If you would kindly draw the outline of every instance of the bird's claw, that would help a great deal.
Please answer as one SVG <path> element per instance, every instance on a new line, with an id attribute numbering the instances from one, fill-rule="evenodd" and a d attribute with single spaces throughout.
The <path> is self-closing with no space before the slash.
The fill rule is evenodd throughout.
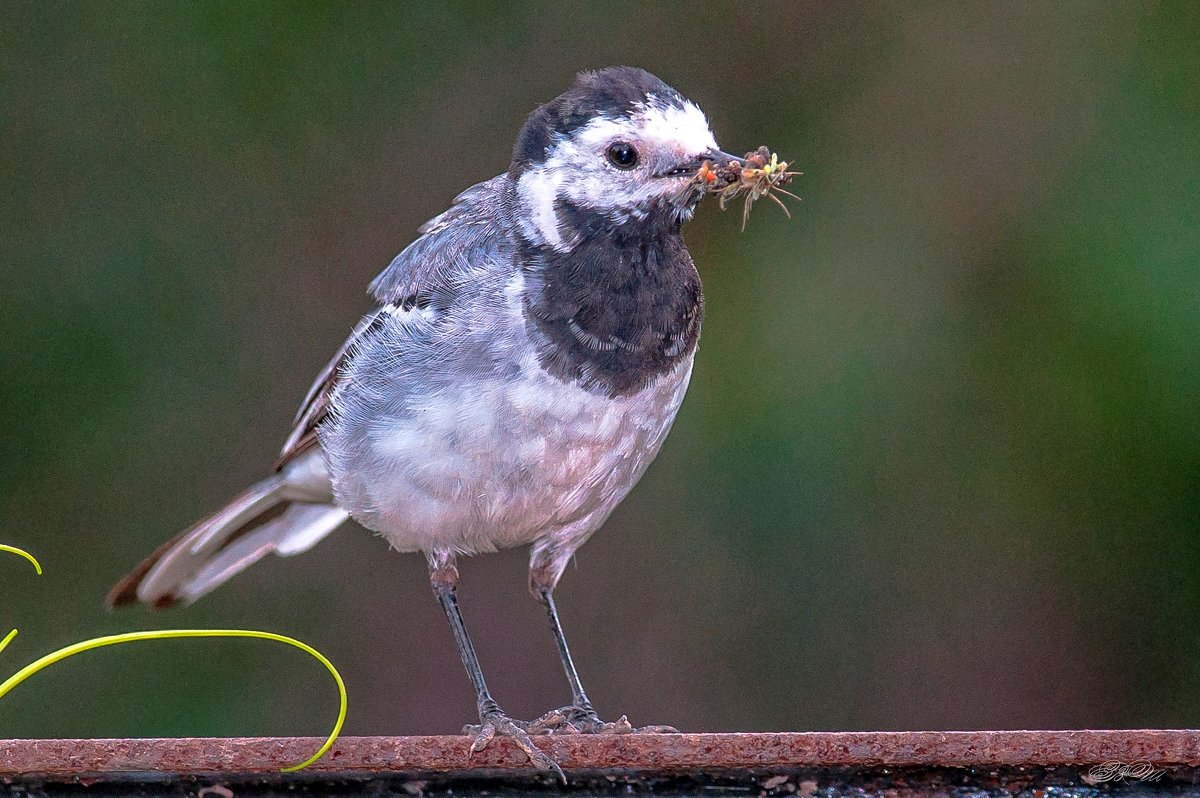
<path id="1" fill-rule="evenodd" d="M 565 775 L 559 765 L 549 756 L 534 746 L 530 738 L 528 729 L 532 724 L 512 719 L 502 713 L 493 713 L 480 718 L 483 722 L 479 725 L 469 725 L 464 728 L 464 734 L 473 737 L 468 753 L 468 758 L 485 749 L 497 735 L 511 739 L 528 757 L 531 763 L 539 770 L 556 774 L 559 779 L 566 783 Z"/>
<path id="2" fill-rule="evenodd" d="M 627 733 L 632 732 L 632 727 L 624 716 L 616 723 L 604 723 L 592 708 L 571 705 L 552 710 L 541 717 L 529 723 L 527 729 L 534 734 L 568 734 Z"/>
<path id="3" fill-rule="evenodd" d="M 661 725 L 641 727 L 633 727 L 627 717 L 623 715 L 615 722 L 604 722 L 591 707 L 581 707 L 577 705 L 570 705 L 549 712 L 526 725 L 527 731 L 532 734 L 625 734 L 648 733 L 679 733 L 674 727 Z"/>

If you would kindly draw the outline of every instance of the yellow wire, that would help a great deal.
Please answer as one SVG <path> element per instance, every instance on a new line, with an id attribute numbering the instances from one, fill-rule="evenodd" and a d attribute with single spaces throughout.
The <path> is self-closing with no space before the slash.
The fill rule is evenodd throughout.
<path id="1" fill-rule="evenodd" d="M 0 552 L 8 552 L 22 557 L 29 561 L 34 567 L 38 575 L 42 575 L 42 567 L 36 558 L 28 552 L 22 549 L 12 546 L 4 544 L 0 544 Z"/>
<path id="2" fill-rule="evenodd" d="M 36 572 L 39 576 L 43 573 L 42 568 L 38 560 L 30 553 L 20 548 L 4 544 L 0 544 L 0 552 L 6 552 L 18 555 L 29 561 L 34 567 Z M 15 637 L 19 633 L 15 628 L 0 641 L 0 653 L 4 650 Z"/>
<path id="3" fill-rule="evenodd" d="M 306 652 L 323 664 L 333 677 L 338 687 L 340 702 L 339 714 L 333 729 L 320 749 L 310 758 L 299 764 L 283 768 L 282 773 L 294 772 L 304 769 L 319 760 L 333 745 L 340 733 L 346 717 L 348 700 L 344 681 L 330 660 L 314 648 L 294 638 L 273 633 L 253 630 L 227 629 L 208 630 L 188 629 L 135 632 L 98 637 L 65 647 L 44 656 L 23 668 L 0 684 L 0 698 L 29 677 L 47 667 L 76 654 L 102 647 L 143 640 L 186 638 L 256 638 L 285 643 Z M 17 632 L 13 630 L 0 643 L 0 652 L 10 642 Z"/>

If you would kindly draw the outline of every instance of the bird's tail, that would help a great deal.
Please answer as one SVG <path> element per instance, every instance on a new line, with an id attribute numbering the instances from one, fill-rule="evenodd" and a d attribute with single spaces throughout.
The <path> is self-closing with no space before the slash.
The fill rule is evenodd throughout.
<path id="1" fill-rule="evenodd" d="M 349 518 L 347 513 L 333 503 L 331 492 L 320 489 L 327 480 L 322 463 L 298 463 L 261 481 L 234 498 L 226 506 L 161 545 L 110 591 L 106 601 L 112 608 L 142 602 L 157 608 L 193 602 L 270 552 L 286 556 L 306 551 Z"/>

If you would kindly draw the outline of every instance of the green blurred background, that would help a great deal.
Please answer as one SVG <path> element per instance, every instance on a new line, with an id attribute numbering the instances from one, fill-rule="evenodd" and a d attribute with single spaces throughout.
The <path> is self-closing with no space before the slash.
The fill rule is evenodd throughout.
<path id="1" fill-rule="evenodd" d="M 741 152 L 765 142 L 804 170 L 793 220 L 764 203 L 741 234 L 738 215 L 704 207 L 686 233 L 707 287 L 708 314 L 691 392 L 660 460 L 567 572 L 559 600 L 585 681 L 602 714 L 699 730 L 1197 726 L 1200 711 L 1200 5 L 1152 3 L 743 4 L 514 4 L 3 4 L 0 25 L 0 397 L 0 540 L 34 550 L 48 570 L 40 579 L 17 557 L 0 557 L 0 624 L 23 632 L 0 657 L 1 675 L 54 648 L 100 633 L 170 626 L 246 626 L 297 635 L 333 657 L 350 684 L 349 734 L 454 732 L 473 717 L 473 700 L 418 557 L 391 554 L 382 540 L 349 525 L 304 557 L 266 561 L 188 611 L 106 613 L 100 602 L 109 585 L 159 542 L 267 471 L 309 381 L 368 306 L 364 286 L 458 190 L 502 171 L 525 114 L 569 85 L 576 70 L 624 62 L 652 70 L 705 107 L 724 148 Z M 264 642 L 160 642 L 88 654 L 47 671 L 0 702 L 0 736 L 325 734 L 337 705 L 327 675 L 300 654 Z M 524 551 L 465 562 L 462 602 L 495 694 L 514 717 L 534 716 L 569 698 L 540 609 L 525 593 Z"/>

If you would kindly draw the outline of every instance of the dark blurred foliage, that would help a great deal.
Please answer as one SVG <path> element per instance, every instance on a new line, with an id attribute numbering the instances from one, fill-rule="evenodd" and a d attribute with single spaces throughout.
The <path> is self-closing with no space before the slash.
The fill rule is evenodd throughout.
<path id="1" fill-rule="evenodd" d="M 687 233 L 707 286 L 708 314 L 692 389 L 663 456 L 567 573 L 559 599 L 585 680 L 603 713 L 696 730 L 1196 726 L 1200 693 L 1200 6 L 1188 3 L 1079 3 L 481 4 L 4 3 L 0 25 L 0 391 L 0 540 L 34 550 L 48 569 L 39 579 L 17 557 L 0 557 L 1 624 L 23 632 L 0 657 L 2 674 L 56 647 L 99 633 L 172 626 L 248 626 L 297 635 L 331 655 L 350 683 L 349 733 L 449 733 L 473 718 L 473 700 L 418 557 L 396 555 L 360 527 L 346 527 L 307 556 L 264 562 L 190 610 L 106 614 L 100 600 L 111 583 L 160 541 L 267 471 L 309 380 L 367 307 L 365 284 L 458 190 L 501 171 L 525 114 L 566 87 L 577 69 L 629 62 L 655 71 L 705 107 L 726 150 L 768 144 L 802 168 L 793 220 L 763 203 L 740 234 L 738 214 L 705 207 Z M 335 710 L 333 689 L 317 664 L 268 643 L 183 641 L 96 651 L 51 669 L 0 702 L 0 736 L 324 734 Z M 541 611 L 524 590 L 524 551 L 467 561 L 462 600 L 495 693 L 514 716 L 533 716 L 568 699 Z"/>

